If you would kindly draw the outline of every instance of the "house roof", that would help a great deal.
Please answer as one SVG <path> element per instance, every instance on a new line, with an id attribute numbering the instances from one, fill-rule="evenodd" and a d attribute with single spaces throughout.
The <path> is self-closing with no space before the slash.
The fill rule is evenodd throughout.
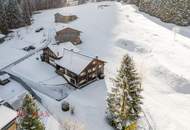
<path id="1" fill-rule="evenodd" d="M 63 15 L 59 13 L 55 13 L 56 16 L 65 17 L 76 17 L 77 19 L 77 16 L 75 15 Z"/>
<path id="2" fill-rule="evenodd" d="M 71 50 L 73 50 L 75 52 L 79 52 L 80 50 L 70 42 L 65 42 L 67 43 L 61 43 L 58 45 L 52 45 L 48 46 L 53 53 L 58 57 L 62 57 L 63 55 L 63 53 L 64 49 Z"/>
<path id="3" fill-rule="evenodd" d="M 10 78 L 11 77 L 7 74 L 2 74 L 4 75 L 0 75 L 0 80 L 2 81 Z"/>
<path id="4" fill-rule="evenodd" d="M 68 27 L 67 27 L 63 29 L 58 31 L 57 33 L 64 32 L 77 32 L 81 33 L 81 31 Z"/>
<path id="5" fill-rule="evenodd" d="M 80 74 L 86 67 L 94 58 L 87 56 L 84 55 L 77 52 L 72 51 L 70 50 L 64 49 L 63 56 L 60 60 L 56 60 L 55 63 L 58 65 L 68 69 L 69 70 L 77 74 Z"/>
<path id="6" fill-rule="evenodd" d="M 0 119 L 0 129 L 2 129 L 4 127 L 13 120 L 17 117 L 17 112 L 3 105 L 0 105 L 0 116 L 1 114 Z"/>

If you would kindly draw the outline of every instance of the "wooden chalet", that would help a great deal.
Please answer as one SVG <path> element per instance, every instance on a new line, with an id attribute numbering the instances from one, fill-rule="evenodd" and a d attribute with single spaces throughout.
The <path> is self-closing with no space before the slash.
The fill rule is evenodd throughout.
<path id="1" fill-rule="evenodd" d="M 67 81 L 76 87 L 79 88 L 88 84 L 95 80 L 104 78 L 104 66 L 105 62 L 99 59 L 97 58 L 99 57 L 94 58 L 87 56 L 77 52 L 75 52 L 71 50 L 66 50 L 65 48 L 63 56 L 60 60 L 57 60 L 55 61 L 56 65 L 56 72 L 60 75 L 64 77 Z"/>
<path id="2" fill-rule="evenodd" d="M 64 16 L 59 13 L 57 13 L 53 16 L 55 16 L 55 22 L 58 23 L 68 23 L 73 21 L 77 19 L 78 17 L 76 15 L 72 15 Z"/>
<path id="3" fill-rule="evenodd" d="M 104 77 L 104 68 L 105 62 L 102 60 L 98 59 L 98 57 L 95 57 L 95 58 L 84 55 L 77 51 L 72 49 L 73 50 L 64 49 L 57 51 L 58 53 L 59 51 L 59 55 L 56 55 L 56 52 L 54 49 L 53 51 L 51 47 L 49 47 L 45 49 L 43 55 L 48 59 L 43 61 L 45 61 L 56 67 L 56 73 L 57 73 L 66 79 L 69 83 L 78 88 L 80 88 L 98 79 L 103 79 Z M 54 59 L 52 60 L 50 62 L 50 59 Z M 56 57 L 55 58 L 55 59 L 52 58 Z M 48 54 L 47 52 L 48 50 Z"/>
<path id="4" fill-rule="evenodd" d="M 0 130 L 16 130 L 16 124 L 17 112 L 11 109 L 4 105 L 0 104 Z"/>
<path id="5" fill-rule="evenodd" d="M 10 80 L 10 76 L 7 74 L 3 74 L 1 75 L 0 76 L 0 85 L 5 85 L 10 82 L 9 78 Z"/>
<path id="6" fill-rule="evenodd" d="M 72 28 L 68 28 L 70 27 L 66 28 L 60 31 L 56 32 L 56 36 L 55 37 L 56 41 L 60 42 L 58 43 L 65 42 L 71 42 L 75 45 L 77 45 L 83 42 L 81 41 L 80 36 L 81 31 L 76 30 Z"/>

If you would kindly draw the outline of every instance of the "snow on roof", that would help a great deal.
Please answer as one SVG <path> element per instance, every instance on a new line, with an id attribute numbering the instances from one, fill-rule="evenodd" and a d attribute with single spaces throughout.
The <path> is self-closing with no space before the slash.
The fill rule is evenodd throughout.
<path id="1" fill-rule="evenodd" d="M 1 114 L 0 119 L 0 129 L 2 129 L 4 127 L 14 119 L 17 117 L 17 112 L 3 105 L 0 105 L 0 116 Z"/>
<path id="2" fill-rule="evenodd" d="M 64 31 L 68 31 L 79 32 L 81 33 L 82 32 L 78 30 L 70 27 L 65 27 L 63 28 L 57 27 L 55 28 L 57 33 Z"/>
<path id="3" fill-rule="evenodd" d="M 77 74 L 80 74 L 85 67 L 93 60 L 93 58 L 83 55 L 77 52 L 72 51 L 65 49 L 64 48 L 63 56 L 64 57 L 59 60 L 56 60 L 55 63 L 65 68 L 66 68 L 71 71 Z"/>
<path id="4" fill-rule="evenodd" d="M 0 80 L 2 81 L 10 78 L 11 77 L 7 74 L 2 74 L 4 75 L 0 75 Z"/>
<path id="5" fill-rule="evenodd" d="M 58 45 L 52 45 L 48 46 L 54 53 L 55 55 L 59 57 L 63 56 L 63 53 L 64 49 L 71 50 L 73 50 L 75 52 L 79 52 L 80 50 L 70 42 L 65 42 L 67 43 L 61 43 Z"/>
<path id="6" fill-rule="evenodd" d="M 0 96 L 0 104 L 3 100 Z"/>
<path id="7" fill-rule="evenodd" d="M 5 36 L 6 35 L 0 34 L 0 38 L 4 38 Z"/>

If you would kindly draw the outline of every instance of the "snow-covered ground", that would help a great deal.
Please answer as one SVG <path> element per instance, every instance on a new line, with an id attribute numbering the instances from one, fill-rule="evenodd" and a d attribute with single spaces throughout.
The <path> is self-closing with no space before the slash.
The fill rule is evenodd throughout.
<path id="1" fill-rule="evenodd" d="M 129 5 L 122 5 L 116 2 L 102 2 L 98 3 L 90 3 L 78 6 L 55 9 L 47 10 L 33 16 L 34 22 L 30 27 L 17 29 L 12 39 L 0 45 L 0 50 L 6 48 L 1 55 L 2 51 L 0 51 L 0 59 L 4 58 L 6 59 L 0 60 L 0 66 L 4 66 L 5 64 L 14 60 L 14 57 L 19 58 L 18 54 L 26 53 L 20 49 L 31 44 L 39 47 L 47 37 L 47 31 L 51 30 L 53 36 L 56 30 L 59 30 L 65 27 L 71 27 L 76 29 L 82 31 L 81 40 L 82 38 L 83 43 L 77 47 L 83 52 L 89 55 L 95 56 L 97 55 L 106 61 L 105 71 L 106 79 L 105 80 L 98 81 L 80 90 L 72 92 L 67 99 L 75 108 L 75 115 L 70 115 L 70 113 L 65 113 L 61 111 L 61 102 L 58 102 L 42 94 L 40 95 L 47 108 L 60 123 L 69 118 L 79 121 L 85 125 L 86 129 L 97 130 L 112 130 L 106 123 L 105 119 L 105 107 L 106 91 L 110 89 L 111 84 L 110 79 L 114 77 L 120 65 L 122 57 L 127 53 L 131 55 L 134 59 L 138 70 L 142 78 L 142 81 L 144 102 L 143 109 L 152 121 L 151 123 L 156 130 L 189 130 L 190 102 L 189 103 L 190 93 L 190 62 L 188 59 L 190 56 L 190 27 L 179 27 L 172 24 L 166 24 L 153 17 L 138 11 L 135 6 Z M 65 81 L 56 75 L 54 68 L 35 59 L 40 56 L 37 54 L 32 57 L 19 64 L 12 69 L 13 72 L 20 74 L 24 77 L 41 84 L 61 84 Z M 54 14 L 58 12 L 66 15 L 71 14 L 77 15 L 80 18 L 68 24 L 54 23 Z M 45 30 L 35 34 L 35 29 L 40 27 L 43 26 Z M 19 53 L 10 50 L 15 48 Z M 98 6 L 100 5 L 110 5 L 108 6 Z"/>
<path id="2" fill-rule="evenodd" d="M 22 86 L 23 85 L 21 85 L 17 82 L 11 79 L 9 83 L 8 84 L 3 86 L 1 84 L 0 87 L 0 99 L 2 99 L 10 103 L 13 103 L 13 105 L 15 101 L 16 103 L 16 101 L 21 99 L 18 98 L 27 92 L 26 91 Z"/>

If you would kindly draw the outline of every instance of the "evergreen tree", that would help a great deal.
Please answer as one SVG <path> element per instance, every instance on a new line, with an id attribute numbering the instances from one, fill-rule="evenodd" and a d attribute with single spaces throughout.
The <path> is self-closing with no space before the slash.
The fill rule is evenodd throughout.
<path id="1" fill-rule="evenodd" d="M 23 21 L 22 11 L 17 1 L 18 0 L 8 0 L 8 5 L 6 7 L 6 17 L 7 23 L 10 29 L 20 27 L 20 26 L 24 26 L 25 24 L 24 19 Z"/>
<path id="2" fill-rule="evenodd" d="M 4 0 L 0 0 L 0 32 L 4 33 L 8 33 L 8 27 L 6 19 L 8 18 L 6 18 L 5 5 L 5 1 Z"/>
<path id="3" fill-rule="evenodd" d="M 108 95 L 108 100 L 107 98 L 108 106 L 108 113 L 113 124 L 116 128 L 120 130 L 124 128 L 130 124 L 130 122 L 134 122 L 138 120 L 140 112 L 141 112 L 141 104 L 142 104 L 141 100 L 142 98 L 140 94 L 142 90 L 141 88 L 141 84 L 140 79 L 137 72 L 136 71 L 133 61 L 127 54 L 126 56 L 124 56 L 120 69 L 116 78 L 112 80 L 114 81 L 114 86 L 111 91 Z"/>
<path id="4" fill-rule="evenodd" d="M 30 95 L 26 95 L 23 102 L 22 111 L 22 115 L 20 121 L 20 130 L 45 130 L 43 125 L 40 120 L 39 117 L 37 106 L 33 99 L 34 98 Z"/>
<path id="5" fill-rule="evenodd" d="M 21 6 L 22 13 L 22 17 L 24 18 L 22 18 L 24 21 L 26 25 L 30 25 L 31 23 L 31 18 L 30 20 L 32 13 L 32 11 L 30 3 L 28 0 L 21 0 L 19 4 L 20 8 Z"/>

